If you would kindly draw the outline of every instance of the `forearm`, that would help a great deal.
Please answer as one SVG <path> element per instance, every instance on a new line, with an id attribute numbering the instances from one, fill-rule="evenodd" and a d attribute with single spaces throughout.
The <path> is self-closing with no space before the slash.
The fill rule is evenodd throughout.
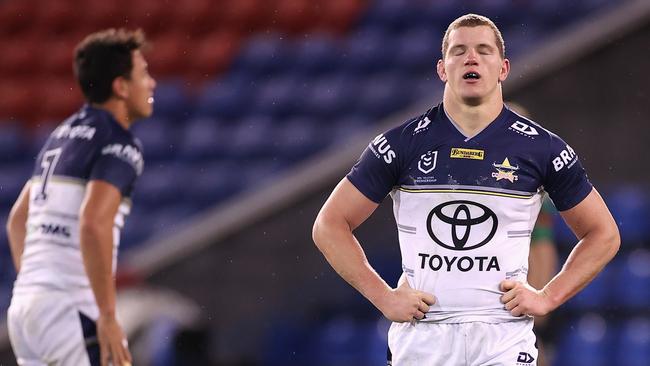
<path id="1" fill-rule="evenodd" d="M 618 250 L 620 243 L 618 235 L 587 235 L 576 245 L 570 254 L 561 270 L 542 290 L 549 298 L 554 309 L 564 303 L 587 285 L 604 267 L 614 256 Z"/>
<path id="2" fill-rule="evenodd" d="M 315 226 L 313 235 L 314 241 L 329 263 L 339 275 L 372 303 L 379 308 L 379 302 L 391 291 L 391 287 L 384 281 L 370 265 L 361 246 L 352 233 L 349 227 L 344 223 L 338 223 L 340 224 L 317 222 Z"/>
<path id="3" fill-rule="evenodd" d="M 85 269 L 101 315 L 113 316 L 115 312 L 116 295 L 115 282 L 112 269 L 113 251 L 113 244 L 112 223 L 106 223 L 102 225 L 94 224 L 82 224 L 80 234 L 81 248 Z"/>

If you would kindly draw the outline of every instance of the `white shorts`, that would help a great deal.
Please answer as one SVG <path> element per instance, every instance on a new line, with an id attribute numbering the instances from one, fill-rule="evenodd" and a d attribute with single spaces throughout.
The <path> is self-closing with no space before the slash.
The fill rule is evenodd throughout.
<path id="1" fill-rule="evenodd" d="M 7 321 L 10 341 L 19 366 L 45 366 L 49 365 L 66 366 L 90 366 L 99 365 L 99 347 L 97 341 L 95 320 L 98 316 L 95 303 L 81 303 L 68 293 L 57 291 L 14 294 L 8 312 Z"/>
<path id="2" fill-rule="evenodd" d="M 413 325 L 409 323 L 392 323 L 388 334 L 389 356 L 389 365 L 398 366 L 433 366 L 437 365 L 452 366 L 485 366 L 489 365 L 528 366 L 536 366 L 538 352 L 535 344 L 536 338 L 532 331 L 533 323 L 533 318 L 519 321 L 496 323 L 471 322 L 467 323 L 436 323 L 418 322 Z"/>

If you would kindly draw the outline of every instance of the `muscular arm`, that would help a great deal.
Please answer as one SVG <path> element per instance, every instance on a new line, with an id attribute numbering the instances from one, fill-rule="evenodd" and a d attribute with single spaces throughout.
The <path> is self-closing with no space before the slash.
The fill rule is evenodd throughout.
<path id="1" fill-rule="evenodd" d="M 22 254 L 24 250 L 26 231 L 26 227 L 29 205 L 29 200 L 30 182 L 28 181 L 23 188 L 18 198 L 14 204 L 9 215 L 6 226 L 10 249 L 16 272 L 20 272 Z"/>
<path id="2" fill-rule="evenodd" d="M 313 229 L 313 239 L 316 245 L 339 275 L 356 289 L 383 313 L 388 318 L 395 321 L 408 321 L 414 318 L 422 318 L 428 309 L 427 305 L 434 302 L 433 296 L 402 286 L 396 290 L 392 289 L 376 272 L 367 261 L 364 251 L 352 232 L 372 214 L 378 205 L 367 198 L 345 178 L 337 186 L 322 208 L 316 219 Z"/>
<path id="3" fill-rule="evenodd" d="M 507 292 L 502 296 L 502 300 L 513 315 L 517 316 L 522 314 L 539 315 L 544 315 L 553 310 L 568 300 L 588 284 L 604 267 L 615 255 L 620 245 L 620 236 L 614 220 L 598 192 L 594 188 L 589 195 L 580 203 L 574 207 L 561 213 L 565 221 L 574 232 L 579 241 L 572 251 L 559 273 L 539 291 L 535 291 L 532 287 L 511 281 L 503 281 L 500 288 Z"/>
<path id="4" fill-rule="evenodd" d="M 556 307 L 565 302 L 588 284 L 616 254 L 620 245 L 620 235 L 616 224 L 602 198 L 595 189 L 579 204 L 573 208 L 560 213 L 579 240 L 567 259 L 561 270 L 543 289 Z"/>

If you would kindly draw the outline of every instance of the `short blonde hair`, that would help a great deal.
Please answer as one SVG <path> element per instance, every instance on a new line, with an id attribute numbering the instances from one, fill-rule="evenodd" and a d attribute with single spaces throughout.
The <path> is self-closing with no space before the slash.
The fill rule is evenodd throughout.
<path id="1" fill-rule="evenodd" d="M 487 26 L 491 28 L 495 36 L 495 41 L 501 57 L 503 60 L 505 57 L 505 45 L 504 40 L 500 31 L 492 20 L 484 16 L 473 14 L 466 14 L 454 20 L 448 27 L 444 35 L 442 43 L 442 59 L 444 59 L 449 46 L 449 35 L 451 31 L 463 27 L 468 27 Z"/>

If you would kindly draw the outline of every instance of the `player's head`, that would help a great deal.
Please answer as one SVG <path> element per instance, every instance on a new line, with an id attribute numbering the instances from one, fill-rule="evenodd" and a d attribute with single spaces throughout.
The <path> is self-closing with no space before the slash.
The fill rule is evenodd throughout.
<path id="1" fill-rule="evenodd" d="M 489 18 L 474 14 L 466 14 L 453 21 L 446 30 L 442 43 L 442 58 L 438 61 L 437 70 L 440 78 L 454 94 L 468 104 L 480 104 L 482 100 L 496 91 L 500 94 L 500 83 L 506 79 L 510 68 L 509 60 L 505 58 L 505 45 L 500 31 Z"/>
<path id="2" fill-rule="evenodd" d="M 147 44 L 142 30 L 130 31 L 122 29 L 109 29 L 88 35 L 75 49 L 74 71 L 83 93 L 88 102 L 92 104 L 102 104 L 114 98 L 124 103 L 130 120 L 134 120 L 150 116 L 153 111 L 153 91 L 155 87 L 155 80 L 149 75 L 146 62 L 140 50 Z"/>

